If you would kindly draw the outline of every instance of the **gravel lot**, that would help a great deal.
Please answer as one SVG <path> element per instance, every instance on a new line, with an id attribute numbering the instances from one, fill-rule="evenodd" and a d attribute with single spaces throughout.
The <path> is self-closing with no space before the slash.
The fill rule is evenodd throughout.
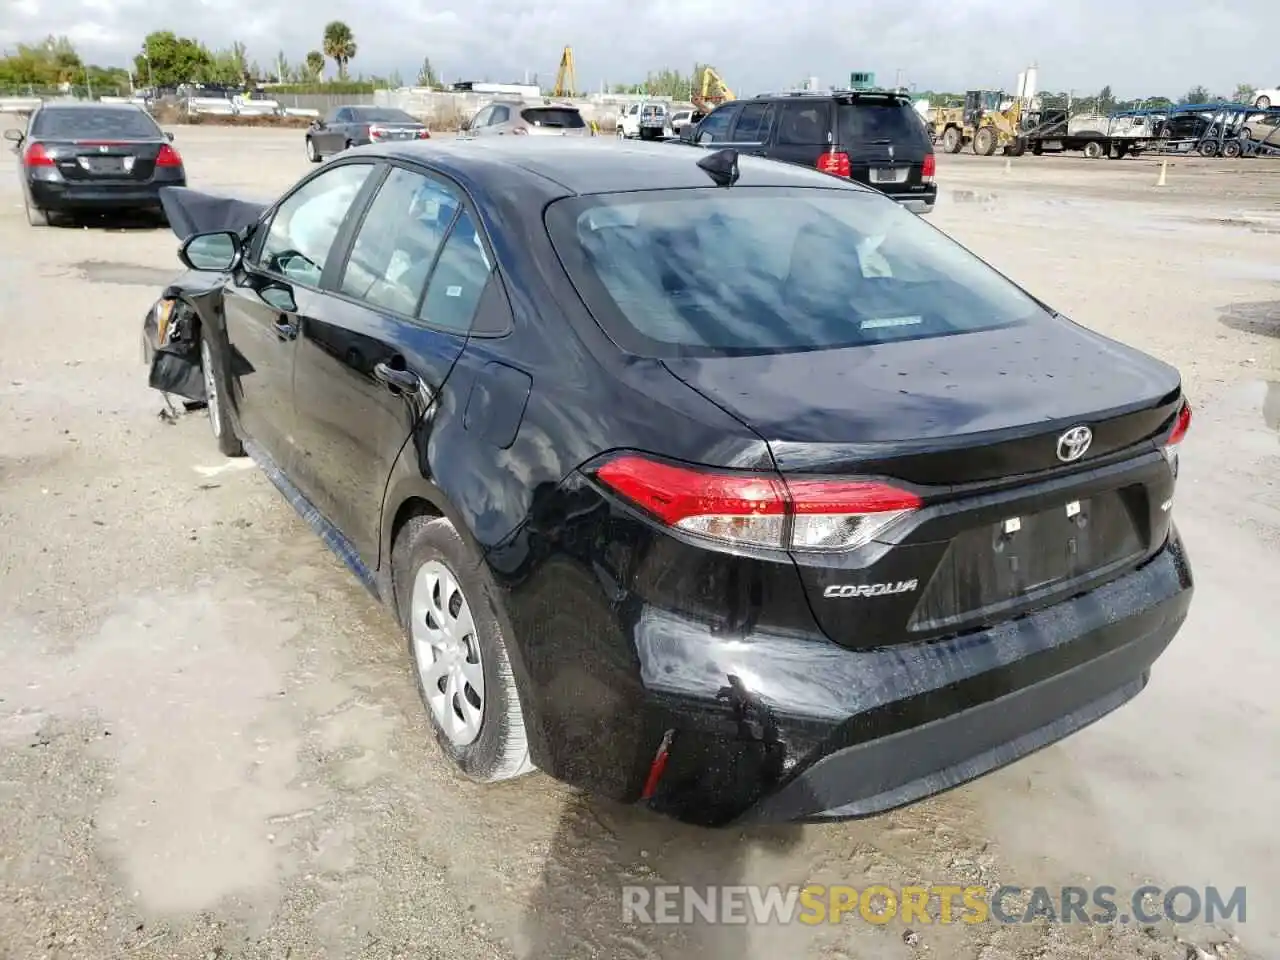
<path id="1" fill-rule="evenodd" d="M 140 362 L 140 319 L 177 266 L 169 231 L 110 227 L 28 229 L 12 173 L 0 180 L 0 560 L 0 958 L 644 958 L 1081 958 L 1177 958 L 1208 956 L 1280 956 L 1280 860 L 1273 814 L 1280 808 L 1280 645 L 1280 349 L 1280 162 L 1177 161 L 1157 189 L 1158 160 L 941 157 L 942 199 L 932 221 L 1075 319 L 1180 365 L 1197 410 L 1176 509 L 1199 579 L 1191 619 L 1136 702 L 1067 742 L 947 796 L 871 821 L 835 826 L 706 833 L 577 796 L 540 775 L 488 790 L 460 781 L 442 764 L 421 712 L 397 629 L 255 469 L 220 459 L 201 414 L 165 424 Z M 958 925 L 797 927 L 622 927 L 621 883 L 968 883 L 1248 886 L 1248 921 L 1232 930 L 1207 926 Z M 177 129 L 193 186 L 270 196 L 308 170 L 298 131 Z"/>

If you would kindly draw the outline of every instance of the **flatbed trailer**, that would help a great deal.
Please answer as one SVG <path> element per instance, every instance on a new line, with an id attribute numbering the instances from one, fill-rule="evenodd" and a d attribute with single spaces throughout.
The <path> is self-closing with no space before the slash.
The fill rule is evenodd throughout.
<path id="1" fill-rule="evenodd" d="M 1262 110 L 1250 104 L 1185 104 L 1174 107 L 1127 111 L 1096 118 L 1078 118 L 1074 129 L 1067 111 L 1045 112 L 1020 135 L 1028 150 L 1036 155 L 1048 152 L 1079 151 L 1089 158 L 1119 158 L 1149 153 L 1232 157 L 1280 156 L 1280 106 Z M 1189 126 L 1193 127 L 1189 135 L 1181 135 L 1179 128 Z"/>

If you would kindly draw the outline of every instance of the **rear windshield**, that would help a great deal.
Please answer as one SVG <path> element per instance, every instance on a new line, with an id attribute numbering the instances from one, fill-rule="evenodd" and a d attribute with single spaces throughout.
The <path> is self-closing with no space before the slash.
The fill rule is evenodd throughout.
<path id="1" fill-rule="evenodd" d="M 538 126 L 561 128 L 581 128 L 586 125 L 579 111 L 569 108 L 544 107 L 526 109 L 521 112 L 521 116 L 526 122 Z"/>
<path id="2" fill-rule="evenodd" d="M 49 139 L 156 139 L 162 136 L 160 129 L 147 113 L 140 110 L 47 107 L 37 111 L 31 131 L 33 137 Z"/>
<path id="3" fill-rule="evenodd" d="M 366 122 L 396 123 L 407 124 L 417 124 L 418 122 L 415 118 L 403 111 L 394 109 L 379 109 L 361 108 L 354 111 L 356 117 L 359 121 Z"/>
<path id="4" fill-rule="evenodd" d="M 900 101 L 855 100 L 851 103 L 843 103 L 838 106 L 841 142 L 845 144 L 911 144 L 923 147 L 927 145 L 924 125 L 915 110 Z"/>
<path id="5" fill-rule="evenodd" d="M 625 351 L 649 356 L 761 354 L 855 346 L 960 334 L 1014 325 L 1044 314 L 1038 303 L 962 247 L 891 200 L 869 193 L 840 190 L 735 187 L 730 190 L 683 190 L 569 198 L 550 205 L 546 224 L 561 260 L 597 320 Z"/>

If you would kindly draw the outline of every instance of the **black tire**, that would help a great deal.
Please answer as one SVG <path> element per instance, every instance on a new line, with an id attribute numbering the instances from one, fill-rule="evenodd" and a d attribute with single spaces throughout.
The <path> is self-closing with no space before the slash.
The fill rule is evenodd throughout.
<path id="1" fill-rule="evenodd" d="M 1007 156 L 1015 157 L 1020 157 L 1025 154 L 1027 147 L 1026 141 L 1020 138 L 1011 142 L 1006 149 Z"/>
<path id="2" fill-rule="evenodd" d="M 1083 153 L 1085 157 L 1089 159 L 1100 159 L 1104 154 L 1104 148 L 1100 141 L 1090 141 L 1084 145 Z"/>
<path id="3" fill-rule="evenodd" d="M 346 141 L 344 149 L 348 150 L 352 149 L 355 145 L 353 141 L 350 140 Z"/>
<path id="4" fill-rule="evenodd" d="M 1216 140 L 1205 140 L 1198 146 L 1198 151 L 1202 157 L 1214 157 L 1218 151 L 1218 144 Z"/>
<path id="5" fill-rule="evenodd" d="M 1242 152 L 1242 146 L 1239 140 L 1230 140 L 1223 143 L 1221 154 L 1225 159 L 1238 158 Z"/>
<path id="6" fill-rule="evenodd" d="M 1043 155 L 1044 149 L 1043 144 L 1037 141 L 1032 145 L 1031 149 L 1032 155 L 1039 156 Z"/>
<path id="7" fill-rule="evenodd" d="M 942 144 L 944 152 L 951 154 L 956 154 L 960 152 L 963 147 L 964 138 L 961 131 L 955 127 L 948 127 L 944 132 L 942 138 Z"/>
<path id="8" fill-rule="evenodd" d="M 308 160 L 313 163 L 320 163 L 323 159 L 312 138 L 308 135 L 305 139 L 305 149 Z"/>
<path id="9" fill-rule="evenodd" d="M 997 140 L 995 132 L 991 127 L 984 127 L 975 132 L 972 144 L 974 154 L 982 156 L 992 156 L 996 150 Z"/>
<path id="10" fill-rule="evenodd" d="M 483 562 L 465 542 L 446 518 L 412 517 L 397 535 L 393 548 L 392 571 L 397 614 L 406 638 L 422 703 L 443 753 L 470 779 L 480 782 L 495 782 L 520 776 L 535 769 L 530 759 L 526 729 L 503 630 L 499 594 Z M 454 578 L 470 610 L 475 629 L 474 638 L 479 650 L 485 688 L 479 734 L 469 743 L 459 747 L 439 725 L 429 705 L 413 636 L 413 590 L 419 571 L 430 562 L 443 565 Z"/>
<path id="11" fill-rule="evenodd" d="M 229 380 L 226 376 L 221 349 L 214 338 L 201 335 L 200 346 L 202 372 L 205 378 L 206 402 L 210 423 L 219 451 L 226 457 L 241 457 L 245 455 L 243 444 L 235 432 L 227 398 Z"/>
<path id="12" fill-rule="evenodd" d="M 24 200 L 26 215 L 29 225 L 33 227 L 45 227 L 49 226 L 50 221 L 48 212 L 33 205 L 30 201 Z"/>
<path id="13" fill-rule="evenodd" d="M 1262 110 L 1270 109 L 1271 105 L 1271 101 L 1269 97 L 1265 96 L 1260 96 L 1255 101 L 1255 107 Z"/>

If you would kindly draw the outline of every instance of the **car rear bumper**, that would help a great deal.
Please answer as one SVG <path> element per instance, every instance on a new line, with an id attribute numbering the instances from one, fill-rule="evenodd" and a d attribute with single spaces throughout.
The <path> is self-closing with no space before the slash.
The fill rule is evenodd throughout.
<path id="1" fill-rule="evenodd" d="M 904 198 L 900 199 L 896 198 L 901 205 L 912 212 L 923 215 L 931 213 L 934 208 L 936 201 L 936 197 L 932 197 Z"/>
<path id="2" fill-rule="evenodd" d="M 937 794 L 1008 764 L 1085 727 L 1135 696 L 1146 684 L 1151 666 L 1183 624 L 1194 588 L 1185 554 L 1176 532 L 1154 557 L 1123 577 L 1063 603 L 987 629 L 935 641 L 864 651 L 849 650 L 818 636 L 725 636 L 667 612 L 643 614 L 634 634 L 646 704 L 646 738 L 673 731 L 665 769 L 649 804 L 659 811 L 700 823 L 818 821 L 872 816 Z"/>
<path id="3" fill-rule="evenodd" d="M 63 181 L 32 180 L 27 183 L 32 203 L 42 210 L 53 211 L 121 209 L 134 209 L 138 208 L 161 209 L 159 191 L 165 187 L 182 187 L 186 185 L 185 177 L 136 184 L 126 183 L 106 184 Z"/>

